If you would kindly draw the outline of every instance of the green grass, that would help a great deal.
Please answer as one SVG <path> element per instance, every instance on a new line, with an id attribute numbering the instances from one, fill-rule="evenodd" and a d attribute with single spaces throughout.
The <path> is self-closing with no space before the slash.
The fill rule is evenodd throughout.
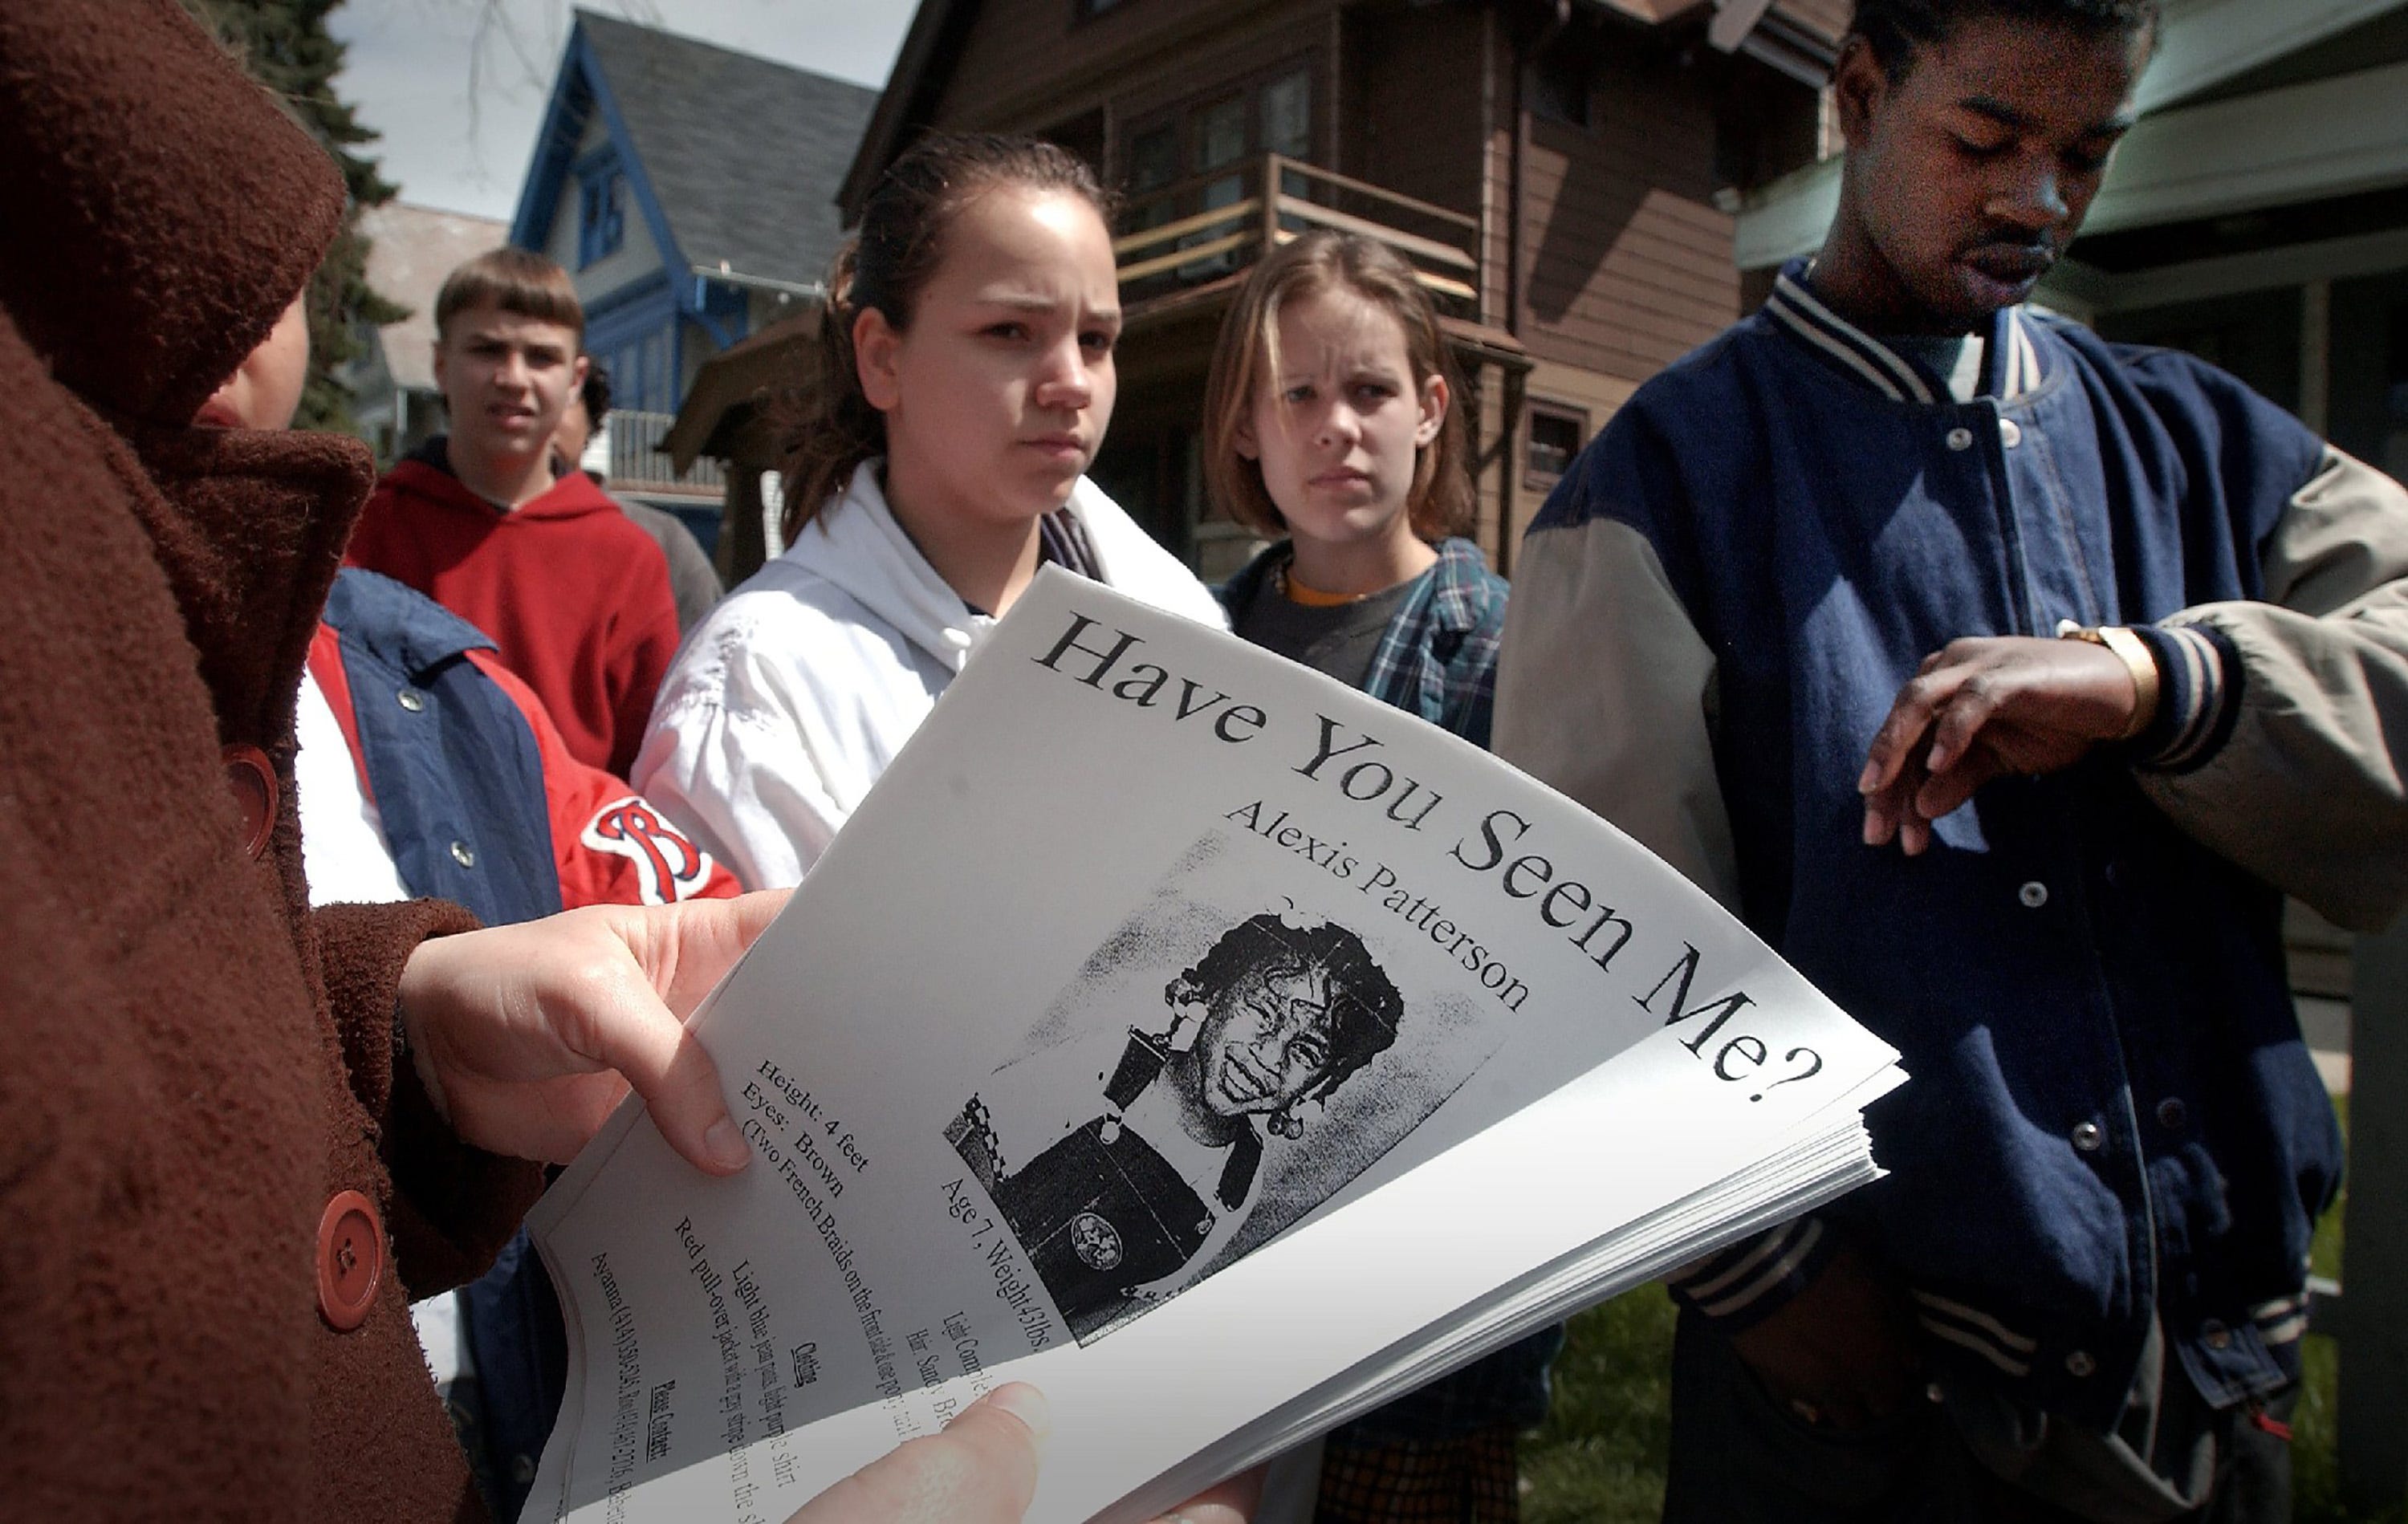
<path id="1" fill-rule="evenodd" d="M 1674 1313 L 1660 1286 L 1636 1289 L 1571 1320 L 1566 1348 L 1555 1366 L 1555 1402 L 1548 1424 L 1525 1438 L 1522 1448 L 1523 1512 L 1526 1524 L 1652 1524 L 1660 1515 L 1669 1437 L 1668 1396 Z M 2329 1338 L 2311 1335 L 2304 1346 L 2305 1380 L 2294 1423 L 2295 1524 L 2408 1524 L 2403 1515 L 2369 1516 L 2349 1512 L 2343 1503 L 2335 1450 L 2335 1388 L 2339 1352 Z M 2318 1226 L 2312 1257 L 2315 1274 L 2340 1277 L 2344 1198 Z M 2342 1097 L 2335 1105 L 2345 1132 L 2348 1102 Z"/>
<path id="2" fill-rule="evenodd" d="M 1648 1285 L 1571 1319 L 1567 1345 L 1555 1365 L 1555 1400 L 1548 1423 L 1524 1440 L 1521 1456 L 1525 1524 L 1636 1524 L 1659 1518 L 1669 1441 L 1669 1389 L 1674 1308 L 1662 1287 Z"/>

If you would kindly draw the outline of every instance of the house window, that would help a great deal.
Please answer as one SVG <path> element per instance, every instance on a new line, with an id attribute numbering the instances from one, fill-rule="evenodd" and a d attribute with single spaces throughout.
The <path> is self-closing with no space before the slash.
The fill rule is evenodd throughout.
<path id="1" fill-rule="evenodd" d="M 643 342 L 643 388 L 646 410 L 662 413 L 673 412 L 676 406 L 676 390 L 671 372 L 673 350 L 666 332 L 657 332 L 646 336 Z"/>
<path id="2" fill-rule="evenodd" d="M 1247 117 L 1245 97 L 1240 94 L 1212 104 L 1198 113 L 1195 136 L 1195 169 L 1201 173 L 1227 165 L 1245 156 Z"/>
<path id="3" fill-rule="evenodd" d="M 1312 144 L 1310 75 L 1299 68 L 1265 85 L 1259 93 L 1260 143 L 1264 151 L 1301 159 L 1310 155 Z"/>
<path id="4" fill-rule="evenodd" d="M 580 267 L 589 265 L 618 250 L 624 241 L 625 182 L 615 163 L 606 161 L 580 174 L 580 209 L 579 237 Z"/>
<path id="5" fill-rule="evenodd" d="M 1176 121 L 1164 123 L 1132 136 L 1129 151 L 1129 188 L 1132 193 L 1140 194 L 1159 190 L 1177 178 L 1179 156 L 1178 131 Z"/>
<path id="6" fill-rule="evenodd" d="M 1588 437 L 1586 415 L 1579 411 L 1536 405 L 1530 410 L 1526 455 L 1526 485 L 1541 489 L 1550 488 L 1566 473 Z"/>
<path id="7" fill-rule="evenodd" d="M 1310 67 L 1292 64 L 1274 76 L 1256 78 L 1148 121 L 1127 135 L 1122 151 L 1128 207 L 1121 224 L 1125 232 L 1135 233 L 1203 213 L 1233 207 L 1262 187 L 1256 168 L 1266 153 L 1309 162 L 1315 147 Z M 1226 249 L 1176 265 L 1170 276 L 1182 283 L 1214 278 L 1236 269 L 1243 252 Z M 1178 239 L 1171 249 L 1185 249 L 1217 242 L 1254 224 L 1235 221 L 1213 223 Z M 1312 188 L 1303 175 L 1288 174 L 1275 190 L 1301 197 Z M 1171 250 L 1157 247 L 1148 250 L 1148 257 Z"/>

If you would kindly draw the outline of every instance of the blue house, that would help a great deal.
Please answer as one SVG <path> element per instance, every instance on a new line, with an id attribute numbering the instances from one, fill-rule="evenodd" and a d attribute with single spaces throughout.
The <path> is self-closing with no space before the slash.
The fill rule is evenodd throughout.
<path id="1" fill-rule="evenodd" d="M 769 323 L 805 312 L 823 299 L 822 278 L 842 235 L 835 196 L 879 97 L 877 91 L 580 9 L 566 49 L 509 235 L 511 244 L 548 254 L 571 272 L 587 317 L 587 349 L 609 371 L 614 392 L 611 482 L 645 494 L 721 492 L 716 477 L 679 482 L 655 447 L 705 361 Z"/>

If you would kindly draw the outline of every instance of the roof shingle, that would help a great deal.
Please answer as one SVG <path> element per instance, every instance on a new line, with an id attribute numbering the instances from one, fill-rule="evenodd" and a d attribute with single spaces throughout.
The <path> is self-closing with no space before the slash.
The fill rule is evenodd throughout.
<path id="1" fill-rule="evenodd" d="M 805 284 L 823 276 L 842 235 L 834 197 L 878 99 L 878 91 L 581 9 L 578 18 L 681 253 L 693 264 Z"/>

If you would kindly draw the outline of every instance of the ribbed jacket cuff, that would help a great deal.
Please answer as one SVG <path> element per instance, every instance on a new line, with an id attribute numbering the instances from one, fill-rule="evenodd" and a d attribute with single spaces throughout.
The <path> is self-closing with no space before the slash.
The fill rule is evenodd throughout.
<path id="1" fill-rule="evenodd" d="M 1807 1217 L 1786 1223 L 1672 1273 L 1665 1280 L 1676 1301 L 1714 1320 L 1724 1331 L 1735 1333 L 1764 1320 L 1799 1296 L 1822 1272 L 1840 1246 L 1840 1238 L 1820 1218 Z"/>
<path id="2" fill-rule="evenodd" d="M 2135 764 L 2154 771 L 2178 773 L 2192 771 L 2211 759 L 2229 736 L 2240 707 L 2243 676 L 2237 650 L 2225 634 L 2210 625 L 2134 625 L 2131 631 L 2148 647 L 2158 669 L 2160 683 L 2157 714 L 2130 745 Z"/>

